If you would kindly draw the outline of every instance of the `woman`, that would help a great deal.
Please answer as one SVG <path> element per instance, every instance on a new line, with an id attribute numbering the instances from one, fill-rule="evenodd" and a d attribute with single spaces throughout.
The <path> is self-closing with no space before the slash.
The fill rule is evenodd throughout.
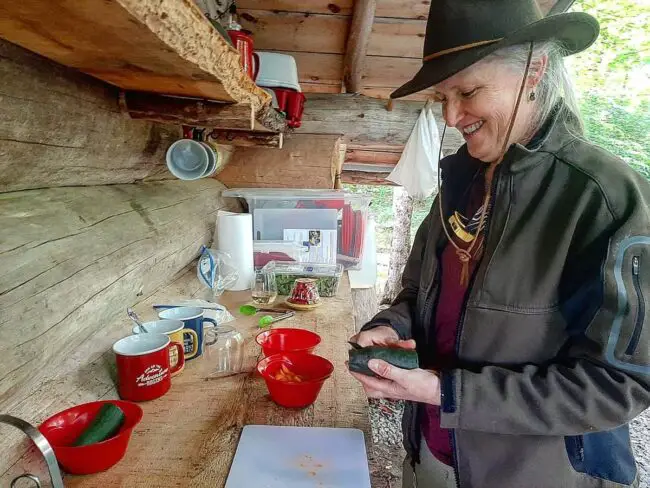
<path id="1" fill-rule="evenodd" d="M 534 0 L 434 0 L 426 29 L 424 65 L 415 78 L 392 94 L 395 99 L 432 86 L 443 105 L 444 121 L 461 132 L 467 143 L 454 155 L 441 161 L 442 182 L 435 204 L 419 230 L 403 276 L 403 289 L 390 308 L 381 312 L 352 339 L 363 346 L 382 345 L 417 349 L 421 369 L 404 371 L 381 361 L 370 361 L 379 378 L 354 374 L 370 397 L 407 400 L 403 421 L 407 457 L 404 468 L 404 487 L 519 488 L 571 488 L 636 486 L 638 479 L 626 424 L 650 405 L 650 359 L 645 304 L 650 298 L 650 185 L 614 156 L 586 141 L 561 55 L 583 51 L 597 39 L 598 22 L 585 13 L 561 13 L 542 19 Z"/>

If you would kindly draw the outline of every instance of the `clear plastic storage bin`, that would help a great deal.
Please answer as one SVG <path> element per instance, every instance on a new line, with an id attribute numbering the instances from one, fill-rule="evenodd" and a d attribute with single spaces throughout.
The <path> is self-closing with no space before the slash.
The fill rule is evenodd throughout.
<path id="1" fill-rule="evenodd" d="M 320 297 L 331 297 L 337 294 L 343 271 L 343 266 L 340 264 L 296 263 L 270 261 L 262 270 L 262 272 L 273 272 L 276 277 L 276 282 L 278 291 L 278 295 L 289 295 L 295 280 L 301 278 L 311 278 L 316 280 Z"/>
<path id="2" fill-rule="evenodd" d="M 308 247 L 295 242 L 274 240 L 272 241 L 253 241 L 254 265 L 256 269 L 263 267 L 271 261 L 294 262 L 301 262 L 306 261 L 308 254 Z"/>
<path id="3" fill-rule="evenodd" d="M 249 212 L 253 214 L 254 240 L 275 239 L 284 239 L 284 229 L 327 230 L 336 230 L 337 239 L 336 248 L 336 263 L 343 265 L 345 269 L 359 269 L 362 260 L 364 237 L 367 227 L 370 196 L 334 190 L 314 190 L 254 188 L 252 189 L 233 189 L 224 191 L 223 196 L 245 199 L 248 206 Z M 323 263 L 331 263 L 325 256 Z"/>

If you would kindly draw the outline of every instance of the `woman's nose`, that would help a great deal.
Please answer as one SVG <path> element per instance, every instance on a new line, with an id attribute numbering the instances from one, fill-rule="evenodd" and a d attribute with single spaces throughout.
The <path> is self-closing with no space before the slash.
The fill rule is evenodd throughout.
<path id="1" fill-rule="evenodd" d="M 455 127 L 462 118 L 463 116 L 462 104 L 455 100 L 448 100 L 443 107 L 443 116 L 448 126 Z"/>

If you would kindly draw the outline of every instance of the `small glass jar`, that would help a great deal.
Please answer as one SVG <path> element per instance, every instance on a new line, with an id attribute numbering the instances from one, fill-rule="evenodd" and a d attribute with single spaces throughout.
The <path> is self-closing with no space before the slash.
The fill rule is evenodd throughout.
<path id="1" fill-rule="evenodd" d="M 208 347 L 204 354 L 207 360 L 211 362 L 214 366 L 212 370 L 215 376 L 226 376 L 242 372 L 244 353 L 244 339 L 242 334 L 234 328 L 227 325 L 221 325 L 216 329 L 217 335 L 216 342 Z"/>
<path id="2" fill-rule="evenodd" d="M 251 285 L 252 300 L 255 305 L 266 306 L 273 304 L 277 298 L 278 293 L 275 274 L 274 272 L 264 272 L 261 270 L 255 270 Z"/>

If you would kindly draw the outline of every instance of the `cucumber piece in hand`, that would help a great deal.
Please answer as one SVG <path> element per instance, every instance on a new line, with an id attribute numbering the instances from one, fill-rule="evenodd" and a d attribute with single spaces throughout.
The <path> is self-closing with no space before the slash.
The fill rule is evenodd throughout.
<path id="1" fill-rule="evenodd" d="M 396 367 L 409 370 L 418 368 L 419 366 L 417 351 L 413 350 L 389 347 L 372 346 L 363 348 L 349 350 L 349 367 L 350 371 L 370 376 L 378 377 L 368 366 L 368 362 L 372 359 L 383 360 Z"/>

